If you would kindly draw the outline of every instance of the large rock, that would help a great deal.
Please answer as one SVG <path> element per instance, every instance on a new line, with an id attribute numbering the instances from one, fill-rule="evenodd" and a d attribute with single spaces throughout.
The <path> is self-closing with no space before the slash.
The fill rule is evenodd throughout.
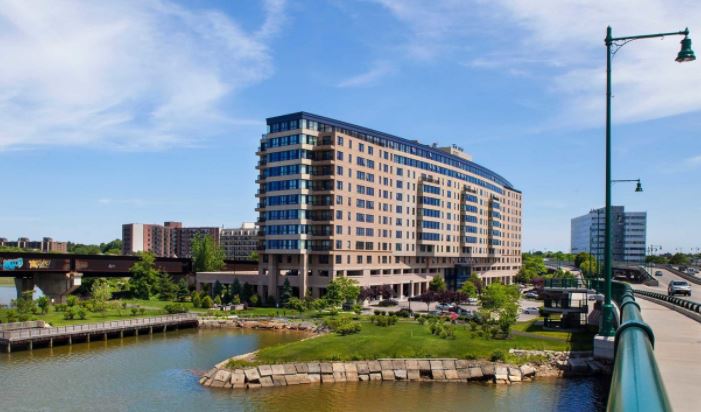
<path id="1" fill-rule="evenodd" d="M 225 382 L 230 381 L 231 376 L 231 372 L 230 372 L 226 370 L 218 370 L 214 375 L 214 380 L 217 381 Z"/>
<path id="2" fill-rule="evenodd" d="M 431 366 L 430 361 L 426 360 L 419 360 L 418 363 L 418 368 L 421 370 L 431 370 Z"/>
<path id="3" fill-rule="evenodd" d="M 472 367 L 470 368 L 469 369 L 469 378 L 472 379 L 481 379 L 484 377 L 483 373 L 482 368 L 478 367 Z"/>
<path id="4" fill-rule="evenodd" d="M 285 375 L 285 378 L 287 385 L 296 385 L 301 383 L 298 375 L 296 374 L 287 374 L 289 375 Z"/>
<path id="5" fill-rule="evenodd" d="M 382 374 L 380 373 L 370 373 L 370 380 L 373 381 L 381 381 L 382 379 Z"/>
<path id="6" fill-rule="evenodd" d="M 457 369 L 458 378 L 461 380 L 466 380 L 470 378 L 470 376 L 469 369 Z"/>
<path id="7" fill-rule="evenodd" d="M 321 373 L 324 374 L 329 374 L 333 373 L 333 368 L 331 364 L 326 362 L 320 364 Z"/>
<path id="8" fill-rule="evenodd" d="M 508 383 L 508 368 L 503 366 L 497 366 L 495 369 L 495 379 L 497 383 Z"/>
<path id="9" fill-rule="evenodd" d="M 393 372 L 395 373 L 395 378 L 398 380 L 406 380 L 407 378 L 407 370 L 403 369 L 397 369 Z"/>
<path id="10" fill-rule="evenodd" d="M 358 381 L 358 376 L 359 376 L 357 372 L 346 372 L 346 380 L 349 382 L 354 382 Z"/>
<path id="11" fill-rule="evenodd" d="M 407 376 L 408 380 L 413 381 L 419 381 L 420 379 L 420 374 L 419 370 L 408 370 L 407 372 Z"/>
<path id="12" fill-rule="evenodd" d="M 245 375 L 243 371 L 238 370 L 231 374 L 231 384 L 235 386 L 238 384 L 242 384 L 245 383 Z"/>
<path id="13" fill-rule="evenodd" d="M 522 376 L 528 377 L 533 376 L 536 374 L 536 370 L 533 366 L 529 365 L 524 365 L 520 368 Z"/>
<path id="14" fill-rule="evenodd" d="M 335 382 L 333 374 L 323 374 L 322 373 L 321 378 L 322 383 L 333 383 Z"/>
<path id="15" fill-rule="evenodd" d="M 320 383 L 321 381 L 321 375 L 317 373 L 309 373 L 308 376 L 310 383 Z"/>
<path id="16" fill-rule="evenodd" d="M 320 364 L 318 363 L 307 363 L 307 365 L 308 373 L 317 374 L 321 373 Z"/>
<path id="17" fill-rule="evenodd" d="M 369 371 L 372 373 L 378 373 L 382 371 L 382 368 L 379 361 L 369 361 L 368 364 Z"/>
<path id="18" fill-rule="evenodd" d="M 341 372 L 343 371 L 339 372 L 334 372 L 333 375 L 335 382 L 345 382 L 346 380 L 346 376 L 345 372 Z"/>
<path id="19" fill-rule="evenodd" d="M 308 367 L 306 363 L 296 363 L 295 366 L 296 372 L 301 374 L 302 373 L 307 373 L 309 372 Z"/>
<path id="20" fill-rule="evenodd" d="M 435 370 L 440 370 L 444 369 L 443 364 L 443 362 L 439 360 L 431 360 L 430 363 L 430 369 Z"/>
<path id="21" fill-rule="evenodd" d="M 454 360 L 444 360 L 442 361 L 443 367 L 443 369 L 455 369 L 455 364 Z"/>
<path id="22" fill-rule="evenodd" d="M 272 369 L 270 365 L 262 365 L 258 367 L 259 373 L 261 377 L 267 376 L 271 376 L 273 373 L 272 374 Z"/>
<path id="23" fill-rule="evenodd" d="M 381 369 L 384 370 L 389 370 L 393 369 L 393 362 L 390 360 L 381 360 L 380 363 Z"/>
<path id="24" fill-rule="evenodd" d="M 457 370 L 453 369 L 447 369 L 444 371 L 445 379 L 450 380 L 455 380 L 459 379 L 458 375 Z"/>
<path id="25" fill-rule="evenodd" d="M 260 378 L 260 382 L 262 387 L 272 387 L 274 384 L 272 379 L 271 376 L 265 376 Z"/>
<path id="26" fill-rule="evenodd" d="M 359 375 L 358 376 L 360 381 L 365 382 L 370 380 L 370 375 L 368 374 L 361 374 Z"/>
<path id="27" fill-rule="evenodd" d="M 283 367 L 286 375 L 293 375 L 298 373 L 294 364 L 284 364 Z"/>
<path id="28" fill-rule="evenodd" d="M 405 361 L 403 360 L 393 360 L 392 363 L 392 369 L 398 370 L 396 369 L 404 369 L 406 368 Z"/>
<path id="29" fill-rule="evenodd" d="M 391 381 L 395 380 L 395 378 L 394 371 L 390 369 L 385 370 L 383 369 L 381 374 L 383 382 L 384 381 Z"/>
<path id="30" fill-rule="evenodd" d="M 287 375 L 274 375 L 272 376 L 273 384 L 276 386 L 286 386 L 287 384 L 285 377 Z"/>
<path id="31" fill-rule="evenodd" d="M 368 367 L 368 363 L 366 362 L 357 362 L 356 364 L 357 372 L 360 374 L 369 374 L 370 371 Z"/>
<path id="32" fill-rule="evenodd" d="M 246 377 L 247 382 L 251 383 L 258 383 L 260 376 L 257 368 L 251 368 L 243 370 Z"/>
<path id="33" fill-rule="evenodd" d="M 435 380 L 444 380 L 445 378 L 445 371 L 442 369 L 433 369 L 431 370 L 432 374 L 432 378 Z"/>
<path id="34" fill-rule="evenodd" d="M 344 364 L 344 371 L 347 373 L 358 373 L 357 367 L 355 363 L 349 362 L 345 363 Z"/>
<path id="35" fill-rule="evenodd" d="M 455 360 L 455 365 L 456 369 L 466 369 L 470 367 L 469 364 L 470 363 L 466 360 Z"/>
<path id="36" fill-rule="evenodd" d="M 283 375 L 285 374 L 285 370 L 283 365 L 277 364 L 271 366 L 272 374 L 275 375 Z"/>
<path id="37" fill-rule="evenodd" d="M 419 368 L 418 363 L 420 363 L 416 360 L 406 360 L 405 365 L 406 363 L 406 369 L 409 370 L 418 370 Z"/>

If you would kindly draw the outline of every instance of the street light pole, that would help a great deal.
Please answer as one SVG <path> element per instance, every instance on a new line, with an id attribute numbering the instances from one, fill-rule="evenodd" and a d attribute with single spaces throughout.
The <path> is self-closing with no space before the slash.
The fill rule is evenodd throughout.
<path id="1" fill-rule="evenodd" d="M 605 297 L 599 334 L 606 337 L 615 336 L 614 312 L 611 300 L 612 288 L 611 284 L 613 252 L 612 248 L 613 232 L 613 226 L 611 216 L 611 192 L 612 186 L 611 169 L 611 60 L 614 54 L 625 44 L 631 41 L 641 39 L 679 35 L 685 36 L 681 43 L 682 47 L 675 60 L 679 62 L 686 62 L 695 60 L 695 55 L 691 48 L 691 41 L 688 37 L 689 33 L 688 27 L 685 31 L 613 38 L 612 33 L 612 28 L 608 26 L 605 41 L 607 51 L 606 84 L 606 153 L 605 160 L 606 164 L 605 199 L 605 250 L 604 255 L 605 261 L 604 265 L 605 277 Z M 617 48 L 612 50 L 613 46 Z"/>

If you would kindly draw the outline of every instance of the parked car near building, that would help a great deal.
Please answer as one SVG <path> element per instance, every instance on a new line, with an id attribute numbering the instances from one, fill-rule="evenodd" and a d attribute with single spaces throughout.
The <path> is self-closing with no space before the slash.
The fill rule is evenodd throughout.
<path id="1" fill-rule="evenodd" d="M 669 283 L 668 290 L 668 295 L 671 296 L 678 294 L 686 295 L 691 297 L 691 288 L 688 282 L 682 280 L 680 281 L 673 281 Z"/>
<path id="2" fill-rule="evenodd" d="M 662 272 L 658 270 L 658 271 L 655 272 L 655 276 L 663 276 L 663 273 Z"/>

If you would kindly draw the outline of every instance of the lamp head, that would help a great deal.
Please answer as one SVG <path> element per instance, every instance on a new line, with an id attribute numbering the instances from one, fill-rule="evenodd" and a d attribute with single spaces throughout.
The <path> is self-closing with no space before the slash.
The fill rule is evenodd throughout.
<path id="1" fill-rule="evenodd" d="M 678 54 L 677 58 L 675 60 L 678 62 L 687 62 L 694 61 L 696 58 L 694 52 L 691 47 L 691 40 L 687 35 L 681 42 L 681 49 Z"/>
<path id="2" fill-rule="evenodd" d="M 643 192 L 643 187 L 642 189 L 641 183 L 642 182 L 638 181 L 636 187 L 635 192 Z"/>

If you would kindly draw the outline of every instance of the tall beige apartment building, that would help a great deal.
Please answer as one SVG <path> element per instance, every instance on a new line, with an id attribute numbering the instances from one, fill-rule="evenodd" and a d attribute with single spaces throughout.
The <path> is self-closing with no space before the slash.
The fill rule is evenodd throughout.
<path id="1" fill-rule="evenodd" d="M 461 148 L 431 146 L 344 122 L 304 112 L 300 112 L 267 119 L 268 131 L 262 137 L 258 153 L 259 215 L 259 273 L 255 281 L 259 294 L 276 297 L 286 277 L 301 296 L 310 293 L 315 297 L 323 295 L 329 282 L 336 277 L 349 277 L 364 287 L 390 285 L 397 299 L 402 299 L 423 293 L 434 276 L 443 276 L 450 287 L 457 288 L 474 272 L 488 284 L 496 280 L 511 284 L 521 265 L 522 193 L 500 175 L 474 162 Z"/>

